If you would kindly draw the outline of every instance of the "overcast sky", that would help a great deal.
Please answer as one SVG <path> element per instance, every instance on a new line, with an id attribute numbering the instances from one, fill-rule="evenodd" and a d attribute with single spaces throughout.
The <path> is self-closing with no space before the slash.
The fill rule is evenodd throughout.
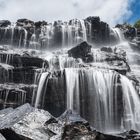
<path id="1" fill-rule="evenodd" d="M 132 4 L 136 2 L 133 2 L 138 0 L 0 0 L 0 19 L 8 19 L 14 21 L 15 21 L 20 18 L 26 18 L 37 21 L 39 20 L 43 20 L 52 21 L 60 19 L 61 20 L 66 20 L 74 18 L 78 18 L 82 19 L 89 16 L 100 16 L 102 20 L 107 22 L 111 25 L 113 25 L 119 22 L 123 22 L 131 18 L 133 14 L 133 10 L 131 7 Z"/>

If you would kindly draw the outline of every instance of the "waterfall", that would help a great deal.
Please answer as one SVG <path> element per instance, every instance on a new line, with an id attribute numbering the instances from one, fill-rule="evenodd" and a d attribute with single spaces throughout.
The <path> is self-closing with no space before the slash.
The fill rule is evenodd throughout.
<path id="1" fill-rule="evenodd" d="M 119 72 L 125 73 L 129 69 L 126 65 L 127 58 L 130 65 L 133 65 L 131 74 L 138 75 L 140 80 L 140 67 L 136 64 L 140 55 L 132 50 L 128 42 L 124 38 L 122 31 L 118 28 L 112 28 L 110 35 L 108 25 L 95 19 L 83 20 L 74 19 L 67 22 L 58 21 L 51 23 L 47 23 L 36 26 L 37 25 L 30 25 L 23 24 L 23 26 L 17 25 L 13 25 L 6 27 L 0 27 L 0 36 L 1 44 L 10 44 L 10 47 L 6 47 L 0 48 L 1 52 L 0 53 L 0 101 L 3 106 L 7 107 L 13 103 L 15 106 L 29 102 L 37 108 L 42 108 L 54 113 L 57 115 L 61 113 L 66 109 L 69 109 L 77 112 L 99 131 L 107 133 L 116 132 L 120 132 L 132 129 L 140 132 L 140 98 L 131 80 L 124 76 L 110 69 L 114 69 Z M 84 55 L 78 50 L 81 54 L 75 58 L 69 57 L 68 50 L 83 41 L 103 45 L 104 40 L 108 40 L 107 37 L 111 36 L 116 41 L 116 45 L 108 49 L 106 47 L 99 49 L 92 48 L 90 53 L 85 53 Z M 58 48 L 59 46 L 61 50 L 54 52 L 50 52 L 54 49 Z M 22 53 L 20 53 L 22 47 L 24 47 Z M 27 80 L 28 87 L 25 85 Z M 45 49 L 50 50 L 47 53 Z M 21 86 L 19 83 L 23 84 L 25 86 Z M 14 46 L 19 48 L 13 49 Z M 33 85 L 32 89 L 28 88 Z M 126 53 L 129 56 L 126 58 Z M 36 50 L 40 47 L 40 50 Z"/>
<path id="2" fill-rule="evenodd" d="M 140 107 L 139 109 L 140 105 L 140 98 L 134 87 L 132 83 L 129 79 L 124 76 L 121 76 L 121 83 L 123 92 L 124 108 L 124 127 L 128 130 L 132 129 L 135 130 L 140 130 Z"/>
<path id="3" fill-rule="evenodd" d="M 10 106 L 13 107 L 15 103 L 16 104 L 21 105 L 25 103 L 26 101 L 26 92 L 23 90 L 15 86 L 15 87 L 13 87 L 14 85 L 11 84 L 11 85 L 6 84 L 2 85 L 0 83 L 0 88 L 4 90 L 1 90 L 0 93 L 0 99 L 3 99 L 4 103 L 3 104 L 3 108 L 10 107 Z"/>
<path id="4" fill-rule="evenodd" d="M 116 40 L 120 41 L 118 42 L 123 42 L 125 40 L 124 37 L 123 33 L 122 32 L 119 28 L 114 28 L 112 29 L 115 35 Z"/>
<path id="5" fill-rule="evenodd" d="M 67 68 L 69 69 L 65 69 L 65 73 L 67 90 L 67 109 L 71 109 L 78 112 L 92 124 L 96 129 L 106 133 L 113 132 L 121 132 L 121 131 L 134 129 L 135 130 L 140 130 L 139 123 L 139 119 L 140 111 L 139 106 L 140 102 L 139 97 L 132 84 L 129 79 L 115 72 L 108 70 L 91 69 L 79 69 Z"/>
<path id="6" fill-rule="evenodd" d="M 73 69 L 69 68 L 71 69 L 65 69 L 66 80 L 67 92 L 67 109 L 69 109 L 77 111 L 79 114 L 80 112 L 80 111 L 79 108 L 80 110 L 79 102 L 80 104 L 79 100 L 80 102 L 79 97 L 79 80 L 78 69 L 76 69 L 73 73 Z M 74 101 L 75 98 L 75 103 Z"/>
<path id="7" fill-rule="evenodd" d="M 40 78 L 37 91 L 35 103 L 35 107 L 41 107 L 42 106 L 44 101 L 43 102 L 44 98 L 44 97 L 46 93 L 47 85 L 49 74 L 48 72 L 44 72 L 44 74 L 43 72 Z"/>
<path id="8" fill-rule="evenodd" d="M 85 24 L 84 20 L 80 20 L 82 29 L 83 35 L 83 41 L 87 41 L 87 33 Z"/>
<path id="9" fill-rule="evenodd" d="M 81 66 L 79 65 L 83 63 L 81 59 L 76 59 L 72 57 L 68 57 L 68 54 L 63 50 L 60 51 L 62 52 L 57 52 L 54 54 L 49 54 L 51 55 L 47 54 L 49 55 L 45 58 L 49 63 L 49 70 L 52 71 L 59 70 L 63 70 L 65 68 L 77 68 Z"/>
<path id="10" fill-rule="evenodd" d="M 41 39 L 43 44 L 47 46 L 47 48 L 51 47 L 51 45 L 56 46 L 58 47 L 59 45 L 65 48 L 66 47 L 70 47 L 79 43 L 83 41 L 87 41 L 87 29 L 84 20 L 80 20 L 74 19 L 70 21 L 62 23 L 61 21 L 58 21 L 54 23 L 51 23 L 47 25 L 43 26 L 41 31 L 40 38 Z"/>

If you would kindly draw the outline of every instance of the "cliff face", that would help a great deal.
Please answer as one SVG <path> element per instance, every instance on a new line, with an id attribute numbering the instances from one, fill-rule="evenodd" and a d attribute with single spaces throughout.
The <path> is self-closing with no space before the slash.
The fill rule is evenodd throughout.
<path id="1" fill-rule="evenodd" d="M 65 47 L 75 45 L 83 41 L 86 41 L 97 44 L 108 44 L 110 41 L 110 29 L 107 23 L 100 21 L 100 17 L 88 17 L 87 19 L 81 20 L 76 19 L 68 21 L 69 22 L 56 21 L 52 23 L 49 23 L 44 21 L 34 22 L 27 19 L 19 19 L 13 26 L 10 21 L 4 20 L 6 21 L 0 21 L 0 44 L 6 44 L 15 46 L 19 47 L 19 46 L 38 48 L 51 48 L 60 46 Z"/>
<path id="2" fill-rule="evenodd" d="M 134 112 L 140 112 L 139 107 L 140 103 L 138 95 L 139 80 L 136 79 L 131 70 L 130 61 L 131 50 L 129 45 L 126 40 L 129 38 L 131 42 L 136 37 L 132 34 L 130 34 L 120 27 L 111 29 L 108 24 L 101 21 L 99 17 L 89 17 L 83 20 L 74 19 L 67 22 L 57 21 L 50 23 L 44 21 L 40 22 L 36 22 L 26 19 L 20 19 L 14 24 L 9 21 L 0 21 L 0 89 L 0 109 L 11 107 L 15 108 L 25 103 L 29 103 L 37 108 L 33 108 L 28 105 L 25 105 L 14 110 L 10 108 L 4 111 L 3 115 L 8 117 L 9 120 L 2 122 L 7 118 L 2 116 L 0 127 L 1 128 L 0 132 L 9 140 L 9 134 L 16 139 L 32 139 L 42 137 L 45 139 L 47 137 L 52 137 L 59 133 L 53 129 L 57 128 L 64 131 L 61 133 L 61 139 L 80 139 L 88 137 L 92 139 L 97 136 L 97 140 L 101 133 L 91 131 L 89 124 L 85 124 L 77 122 L 63 126 L 62 125 L 69 114 L 69 111 L 57 119 L 51 116 L 48 112 L 37 109 L 38 108 L 49 111 L 53 116 L 58 117 L 65 111 L 70 109 L 70 110 L 78 112 L 81 116 L 88 120 L 90 124 L 98 130 L 105 132 L 113 131 L 118 132 L 122 128 L 128 130 L 132 129 L 140 130 L 138 123 L 139 119 L 139 114 Z M 101 136 L 108 140 L 110 136 L 102 135 Z M 31 133 L 31 137 L 27 137 L 28 129 Z M 65 120 L 61 123 L 57 122 L 60 118 Z M 131 116 L 131 121 L 129 121 L 127 116 Z M 17 128 L 24 129 L 24 133 Z M 21 122 L 16 116 L 21 117 Z M 81 127 L 85 128 L 82 132 Z M 70 114 L 72 118 L 74 114 Z M 86 133 L 82 133 L 85 129 Z M 74 134 L 78 131 L 78 135 Z M 125 39 L 123 34 L 125 34 L 126 39 Z"/>

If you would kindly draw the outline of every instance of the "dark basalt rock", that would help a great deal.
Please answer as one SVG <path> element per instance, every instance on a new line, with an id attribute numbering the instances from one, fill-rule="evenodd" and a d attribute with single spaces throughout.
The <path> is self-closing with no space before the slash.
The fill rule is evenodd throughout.
<path id="1" fill-rule="evenodd" d="M 47 22 L 45 21 L 37 21 L 39 22 L 35 22 L 35 26 L 36 28 L 40 28 L 42 26 L 47 25 Z"/>
<path id="2" fill-rule="evenodd" d="M 71 20 L 67 22 L 70 25 L 72 25 L 74 21 L 76 26 L 77 22 L 79 24 L 78 31 L 79 36 L 78 41 L 75 42 L 75 35 L 74 35 L 77 29 L 75 29 L 71 32 L 72 36 L 73 36 L 71 41 L 74 43 L 70 44 L 69 45 L 68 37 L 66 34 L 65 39 L 66 43 L 64 45 L 63 38 L 63 32 L 62 25 L 66 24 L 64 23 L 66 22 L 59 21 L 55 21 L 54 24 L 50 23 L 48 23 L 45 21 L 41 21 L 35 22 L 28 19 L 19 19 L 18 21 L 17 19 L 16 26 L 14 27 L 12 26 L 7 29 L 6 26 L 11 24 L 9 22 L 5 20 L 5 24 L 3 24 L 3 20 L 0 29 L 0 44 L 4 44 L 11 45 L 18 47 L 18 46 L 31 47 L 32 42 L 33 43 L 37 44 L 36 43 L 40 44 L 37 46 L 41 46 L 42 49 L 50 47 L 52 48 L 53 47 L 63 46 L 76 45 L 74 44 L 79 43 L 84 40 L 82 39 L 83 33 L 82 24 L 81 26 L 80 20 Z M 86 26 L 87 40 L 88 42 L 98 44 L 106 44 L 110 43 L 110 29 L 108 24 L 99 20 L 101 19 L 98 17 L 88 17 L 88 18 L 84 20 L 85 28 Z M 49 46 L 46 45 L 48 45 L 47 40 L 48 42 L 48 38 L 46 36 L 46 32 L 44 29 L 42 33 L 41 33 L 42 27 L 44 27 L 47 25 L 51 25 L 55 28 L 53 28 L 54 35 L 53 33 L 53 38 L 49 38 Z M 32 41 L 32 36 L 35 35 L 35 39 L 36 40 Z M 90 29 L 90 25 L 91 23 L 91 27 Z"/>
<path id="3" fill-rule="evenodd" d="M 127 131 L 125 132 L 120 134 L 120 135 L 125 137 L 126 139 L 127 140 L 139 140 L 140 138 L 140 133 L 134 130 L 129 130 L 131 131 Z"/>
<path id="4" fill-rule="evenodd" d="M 34 26 L 34 22 L 28 19 L 18 19 L 16 24 L 18 25 L 16 26 L 21 26 L 26 28 L 27 27 L 33 27 Z"/>
<path id="5" fill-rule="evenodd" d="M 0 20 L 0 27 L 8 27 L 10 24 L 11 26 L 11 22 L 7 20 Z"/>
<path id="6" fill-rule="evenodd" d="M 80 58 L 84 61 L 86 62 L 90 62 L 94 60 L 93 59 L 92 55 L 90 55 L 92 46 L 90 45 L 86 42 L 82 42 L 82 43 L 78 45 L 70 50 L 68 52 L 69 57 Z"/>
<path id="7" fill-rule="evenodd" d="M 105 59 L 101 61 L 103 61 L 107 62 L 107 63 L 110 67 L 110 69 L 114 70 L 120 73 L 125 75 L 126 73 L 130 71 L 130 67 L 127 61 L 126 56 L 126 52 L 123 50 L 115 48 L 114 49 L 105 47 L 101 48 L 101 51 L 105 53 L 101 53 L 101 58 Z"/>
<path id="8" fill-rule="evenodd" d="M 77 113 L 73 112 L 70 110 L 68 110 L 58 118 L 54 118 L 49 112 L 33 108 L 26 104 L 14 110 L 10 113 L 1 118 L 0 117 L 0 122 L 2 122 L 2 124 L 0 124 L 0 132 L 6 139 L 7 140 L 44 140 L 48 139 L 53 140 L 78 140 L 84 140 L 82 139 L 91 140 L 124 140 L 124 138 L 120 136 L 115 136 L 103 134 L 96 131 L 91 128 L 88 122 L 80 117 Z"/>
<path id="9" fill-rule="evenodd" d="M 10 53 L 12 54 L 10 54 L 6 52 L 0 52 L 0 58 L 1 58 L 0 62 L 2 63 L 6 63 L 12 66 L 17 67 L 34 67 L 41 68 L 43 67 L 43 63 L 47 69 L 48 66 L 48 62 L 43 60 L 43 59 L 36 57 L 34 57 L 28 54 L 29 53 L 17 54 L 12 53 L 14 54 Z M 8 56 L 9 58 L 7 62 L 7 60 Z"/>
<path id="10" fill-rule="evenodd" d="M 0 109 L 6 108 L 9 107 L 14 107 L 14 108 L 24 104 L 25 103 L 31 103 L 32 101 L 33 92 L 36 88 L 36 86 L 35 85 L 31 85 L 17 84 L 1 84 L 0 87 L 0 98 L 1 96 L 0 105 Z"/>
<path id="11" fill-rule="evenodd" d="M 50 112 L 53 116 L 57 117 L 59 116 L 65 111 L 66 107 L 66 92 L 65 79 L 64 74 L 59 71 L 54 73 L 52 77 L 48 79 L 47 89 L 47 93 L 45 95 L 45 103 L 44 101 L 43 109 L 44 109 Z"/>
<path id="12" fill-rule="evenodd" d="M 106 52 L 111 53 L 113 52 L 112 48 L 108 47 L 102 47 L 101 50 L 102 51 Z"/>
<path id="13" fill-rule="evenodd" d="M 105 44 L 109 44 L 110 42 L 110 29 L 108 24 L 99 20 L 101 19 L 98 17 L 89 17 L 85 19 L 85 23 L 86 21 L 90 23 L 91 23 L 92 32 L 90 36 L 92 44 L 93 43 L 98 44 L 103 44 L 101 45 Z"/>

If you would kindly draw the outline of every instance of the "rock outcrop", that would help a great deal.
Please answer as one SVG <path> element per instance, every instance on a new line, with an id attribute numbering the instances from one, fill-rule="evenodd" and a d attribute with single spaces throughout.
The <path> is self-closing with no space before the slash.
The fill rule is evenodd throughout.
<path id="1" fill-rule="evenodd" d="M 69 57 L 80 58 L 85 62 L 92 62 L 93 60 L 93 55 L 92 57 L 91 50 L 92 46 L 90 45 L 86 42 L 82 42 L 82 43 L 73 48 L 68 51 Z"/>
<path id="2" fill-rule="evenodd" d="M 28 104 L 26 104 L 1 117 L 0 122 L 0 131 L 1 135 L 0 135 L 3 139 L 10 140 L 47 140 L 45 139 L 52 140 L 67 140 L 71 139 L 76 140 L 80 140 L 84 139 L 88 140 L 92 139 L 93 140 L 123 140 L 126 138 L 121 136 L 116 136 L 104 134 L 98 132 L 92 128 L 90 126 L 88 122 L 80 117 L 77 113 L 73 112 L 70 110 L 67 111 L 59 117 L 58 118 L 54 118 L 51 114 L 46 111 L 41 110 L 30 107 Z"/>
<path id="3" fill-rule="evenodd" d="M 80 58 L 81 59 L 86 63 L 85 66 L 85 67 L 90 65 L 90 67 L 92 66 L 94 67 L 105 68 L 109 69 L 114 70 L 122 74 L 125 74 L 130 71 L 130 68 L 127 61 L 126 56 L 126 52 L 124 50 L 120 49 L 116 48 L 118 47 L 113 48 L 107 47 L 103 47 L 100 49 L 92 50 L 92 46 L 90 45 L 86 42 L 82 42 L 82 43 L 73 48 L 68 51 L 69 57 L 72 57 L 76 59 Z M 83 65 L 84 67 L 84 64 Z"/>
<path id="4" fill-rule="evenodd" d="M 0 21 L 0 44 L 10 45 L 18 47 L 22 46 L 26 48 L 39 48 L 37 47 L 44 49 L 52 49 L 55 47 L 63 46 L 62 47 L 70 46 L 74 45 L 83 41 L 87 41 L 91 43 L 100 44 L 106 44 L 110 43 L 110 29 L 108 24 L 104 22 L 100 21 L 100 17 L 89 17 L 83 20 L 74 19 L 67 22 L 57 21 L 53 23 L 49 23 L 45 21 L 41 21 L 35 22 L 28 19 L 19 19 L 13 27 L 10 22 L 11 21 L 3 20 L 5 21 Z"/>
<path id="5" fill-rule="evenodd" d="M 0 20 L 0 27 L 4 28 L 7 27 L 11 25 L 11 22 L 7 20 Z"/>
<path id="6" fill-rule="evenodd" d="M 16 107 L 23 104 L 27 102 L 29 103 L 33 102 L 32 101 L 33 92 L 37 89 L 37 86 L 35 82 L 35 75 L 39 75 L 40 74 L 42 69 L 47 69 L 48 67 L 48 63 L 47 61 L 40 58 L 32 51 L 20 51 L 17 49 L 13 50 L 9 47 L 8 49 L 8 46 L 3 46 L 5 47 L 1 47 L 0 54 L 0 75 L 1 79 L 0 80 L 0 110 L 1 108 L 12 107 Z"/>

